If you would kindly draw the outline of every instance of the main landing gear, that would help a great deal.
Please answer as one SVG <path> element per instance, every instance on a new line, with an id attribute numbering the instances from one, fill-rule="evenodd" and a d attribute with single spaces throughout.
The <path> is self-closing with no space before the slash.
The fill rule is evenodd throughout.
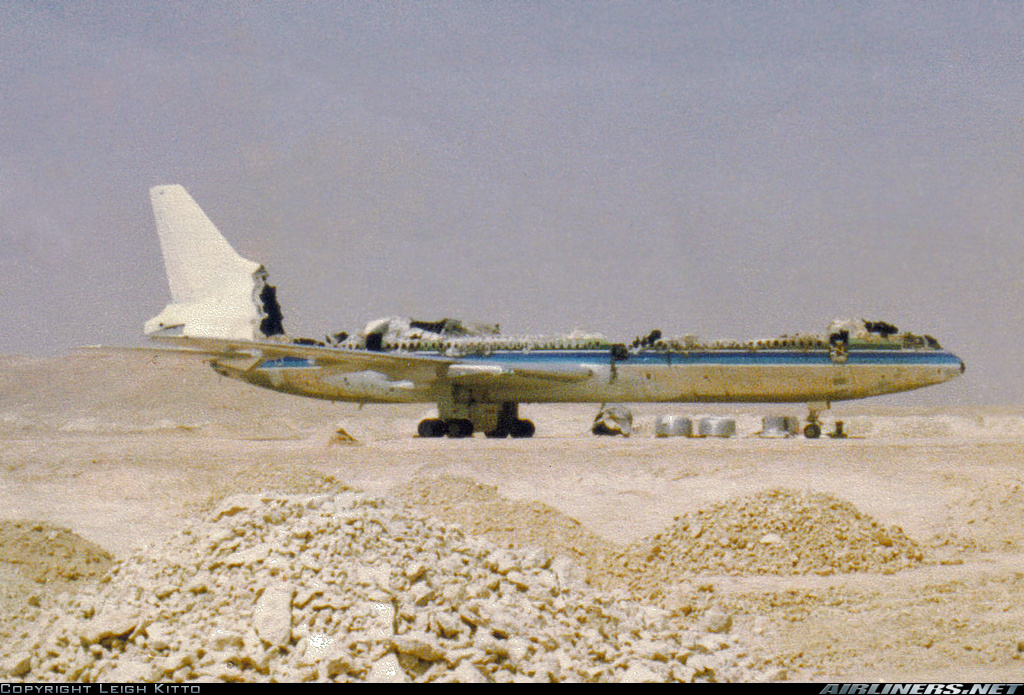
<path id="1" fill-rule="evenodd" d="M 457 409 L 448 403 L 440 403 L 439 410 L 442 417 L 425 419 L 419 423 L 417 432 L 421 438 L 436 438 L 440 437 L 459 438 L 471 437 L 476 431 L 483 431 L 488 438 L 528 438 L 534 435 L 535 427 L 532 421 L 518 418 L 518 403 L 505 402 L 500 404 L 492 403 L 480 403 L 464 404 L 457 408 L 458 413 L 452 412 Z"/>
<path id="2" fill-rule="evenodd" d="M 514 438 L 528 438 L 533 436 L 535 432 L 535 427 L 531 420 L 521 419 L 516 418 L 507 422 L 499 422 L 495 429 L 486 433 L 486 437 L 491 438 L 502 438 L 508 436 Z"/>
<path id="3" fill-rule="evenodd" d="M 467 419 L 454 419 L 444 420 L 432 418 L 421 421 L 418 426 L 418 435 L 423 438 L 435 438 L 447 436 L 454 438 L 462 438 L 472 436 L 473 432 L 473 426 L 471 421 Z"/>

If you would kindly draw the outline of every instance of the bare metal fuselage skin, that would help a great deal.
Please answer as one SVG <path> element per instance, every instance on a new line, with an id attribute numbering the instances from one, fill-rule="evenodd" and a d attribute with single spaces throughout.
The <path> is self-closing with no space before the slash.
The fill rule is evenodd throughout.
<path id="1" fill-rule="evenodd" d="M 498 403 L 641 402 L 768 402 L 827 403 L 912 390 L 948 381 L 964 372 L 963 362 L 955 355 L 939 348 L 851 349 L 843 361 L 834 360 L 828 349 L 709 349 L 678 351 L 643 349 L 613 360 L 607 349 L 551 349 L 493 350 L 483 354 L 458 356 L 457 363 L 461 369 L 509 370 L 504 377 L 474 380 L 473 373 L 448 376 L 449 355 L 417 351 L 419 378 L 409 379 L 408 374 L 392 375 L 372 370 L 356 371 L 305 357 L 278 357 L 236 367 L 228 361 L 213 361 L 214 368 L 221 374 L 281 392 L 336 401 L 392 403 L 441 402 L 449 400 Z M 575 370 L 568 379 L 524 378 L 515 375 L 514 370 L 544 370 L 557 375 L 562 368 Z"/>

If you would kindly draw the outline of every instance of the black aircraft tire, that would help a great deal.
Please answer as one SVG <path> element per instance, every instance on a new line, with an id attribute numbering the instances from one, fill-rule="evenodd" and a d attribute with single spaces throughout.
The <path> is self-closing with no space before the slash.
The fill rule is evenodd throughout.
<path id="1" fill-rule="evenodd" d="M 454 419 L 446 422 L 449 438 L 464 438 L 471 437 L 474 429 L 471 421 L 467 419 Z"/>
<path id="2" fill-rule="evenodd" d="M 445 436 L 448 431 L 448 427 L 442 420 L 430 418 L 421 421 L 418 426 L 418 435 L 422 438 L 436 438 Z"/>
<path id="3" fill-rule="evenodd" d="M 516 420 L 510 428 L 510 436 L 514 438 L 529 438 L 533 436 L 535 432 L 535 426 L 532 421 L 523 419 L 524 420 Z"/>
<path id="4" fill-rule="evenodd" d="M 811 423 L 806 425 L 803 431 L 805 437 L 809 439 L 816 439 L 820 437 L 821 433 L 821 426 L 815 423 Z"/>
<path id="5" fill-rule="evenodd" d="M 499 425 L 496 429 L 485 433 L 486 438 L 506 438 L 509 434 L 507 427 Z"/>

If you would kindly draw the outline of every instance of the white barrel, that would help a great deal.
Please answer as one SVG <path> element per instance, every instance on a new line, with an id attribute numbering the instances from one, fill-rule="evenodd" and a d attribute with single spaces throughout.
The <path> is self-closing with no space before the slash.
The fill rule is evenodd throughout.
<path id="1" fill-rule="evenodd" d="M 799 430 L 799 423 L 798 419 L 790 416 L 774 416 L 766 416 L 763 420 L 763 426 L 760 436 L 771 438 L 781 438 L 795 435 Z"/>
<path id="2" fill-rule="evenodd" d="M 658 417 L 655 423 L 655 437 L 662 437 L 679 436 L 688 437 L 692 436 L 692 421 L 688 418 L 675 415 L 664 415 Z"/>
<path id="3" fill-rule="evenodd" d="M 734 419 L 723 417 L 709 417 L 701 418 L 698 425 L 698 436 L 705 437 L 715 437 L 726 438 L 734 436 L 736 432 L 736 424 Z"/>

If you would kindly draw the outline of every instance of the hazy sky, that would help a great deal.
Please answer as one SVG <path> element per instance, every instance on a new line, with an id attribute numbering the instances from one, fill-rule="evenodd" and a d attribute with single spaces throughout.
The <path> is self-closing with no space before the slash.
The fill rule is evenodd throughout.
<path id="1" fill-rule="evenodd" d="M 747 338 L 823 328 L 835 317 L 868 318 L 935 336 L 969 363 L 966 378 L 932 390 L 940 404 L 1024 402 L 1021 328 L 1024 323 L 1024 4 L 942 2 L 469 2 L 465 3 L 7 2 L 0 8 L 0 353 L 59 354 L 82 344 L 142 345 L 141 325 L 170 301 L 147 193 L 152 184 L 183 183 L 242 255 L 265 264 L 279 293 L 288 333 L 318 337 L 390 314 L 497 321 L 505 333 L 554 333 L 582 327 L 627 340 L 658 327 L 667 335 Z"/>

